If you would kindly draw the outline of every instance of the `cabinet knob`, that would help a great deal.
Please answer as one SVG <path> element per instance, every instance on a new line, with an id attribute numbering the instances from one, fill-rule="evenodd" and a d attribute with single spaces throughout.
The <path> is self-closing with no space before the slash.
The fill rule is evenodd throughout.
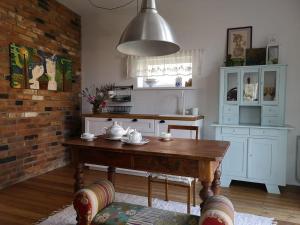
<path id="1" fill-rule="evenodd" d="M 138 119 L 132 119 L 132 122 L 138 122 Z"/>
<path id="2" fill-rule="evenodd" d="M 112 118 L 108 118 L 107 121 L 112 121 Z"/>
<path id="3" fill-rule="evenodd" d="M 162 123 L 161 124 L 166 122 L 164 121 L 166 120 L 162 120 L 158 123 Z"/>

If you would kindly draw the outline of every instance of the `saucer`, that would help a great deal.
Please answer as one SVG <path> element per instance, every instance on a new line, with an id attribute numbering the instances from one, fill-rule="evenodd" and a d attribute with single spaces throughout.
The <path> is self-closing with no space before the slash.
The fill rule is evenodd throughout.
<path id="1" fill-rule="evenodd" d="M 160 140 L 165 142 L 172 141 L 174 139 L 172 138 L 165 138 L 161 137 Z"/>
<path id="2" fill-rule="evenodd" d="M 106 140 L 118 141 L 122 139 L 122 137 L 105 137 Z"/>
<path id="3" fill-rule="evenodd" d="M 92 141 L 96 139 L 96 137 L 95 136 L 91 138 L 89 138 L 81 136 L 80 138 L 85 141 Z"/>
<path id="4" fill-rule="evenodd" d="M 139 143 L 133 143 L 128 140 L 128 138 L 122 138 L 121 141 L 122 142 L 126 144 L 135 145 L 142 145 L 146 144 L 150 142 L 150 140 L 148 139 L 143 138 L 141 142 Z"/>

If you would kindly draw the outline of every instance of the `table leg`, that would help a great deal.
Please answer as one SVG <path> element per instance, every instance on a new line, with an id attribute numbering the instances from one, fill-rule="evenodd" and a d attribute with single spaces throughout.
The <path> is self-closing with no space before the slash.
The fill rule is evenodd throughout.
<path id="1" fill-rule="evenodd" d="M 116 168 L 114 167 L 109 166 L 108 169 L 107 173 L 107 177 L 110 182 L 112 182 L 112 183 L 115 187 L 115 174 Z"/>
<path id="2" fill-rule="evenodd" d="M 76 192 L 82 188 L 84 187 L 83 172 L 84 164 L 82 163 L 77 163 L 76 165 L 74 179 L 75 177 L 74 192 Z"/>
<path id="3" fill-rule="evenodd" d="M 215 195 L 219 195 L 220 193 L 220 183 L 221 185 L 220 178 L 221 176 L 220 163 L 216 170 L 214 174 L 214 179 L 212 185 L 212 190 L 214 194 Z"/>
<path id="4" fill-rule="evenodd" d="M 206 200 L 210 197 L 214 195 L 213 191 L 211 189 L 212 182 L 203 181 L 201 183 L 202 185 L 202 189 L 201 189 L 199 194 L 200 198 L 202 201 L 202 203 L 200 205 L 201 209 L 202 209 Z"/>

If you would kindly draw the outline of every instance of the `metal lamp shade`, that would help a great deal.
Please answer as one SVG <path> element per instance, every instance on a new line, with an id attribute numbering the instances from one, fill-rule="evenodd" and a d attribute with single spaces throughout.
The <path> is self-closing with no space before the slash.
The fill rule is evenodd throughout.
<path id="1" fill-rule="evenodd" d="M 143 56 L 160 56 L 167 55 L 175 53 L 180 50 L 172 31 L 168 23 L 158 13 L 156 7 L 155 0 L 143 0 L 141 12 L 131 21 L 124 31 L 121 37 L 118 45 L 117 50 L 124 54 L 128 55 Z"/>

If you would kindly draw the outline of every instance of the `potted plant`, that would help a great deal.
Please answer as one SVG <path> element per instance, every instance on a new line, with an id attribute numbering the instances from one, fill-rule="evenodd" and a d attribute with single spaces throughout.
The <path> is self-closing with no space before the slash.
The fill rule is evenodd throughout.
<path id="1" fill-rule="evenodd" d="M 48 86 L 49 78 L 47 74 L 43 74 L 42 76 L 38 78 L 39 84 L 40 91 L 41 90 L 47 90 L 48 88 Z"/>
<path id="2" fill-rule="evenodd" d="M 82 90 L 81 94 L 85 99 L 86 97 L 87 102 L 91 104 L 93 113 L 98 113 L 103 111 L 101 110 L 107 106 L 107 100 L 111 98 L 110 92 L 114 90 L 115 89 L 115 85 L 113 84 L 107 84 L 105 85 L 104 85 L 99 88 L 94 86 L 90 88 L 86 88 L 83 90 Z"/>

